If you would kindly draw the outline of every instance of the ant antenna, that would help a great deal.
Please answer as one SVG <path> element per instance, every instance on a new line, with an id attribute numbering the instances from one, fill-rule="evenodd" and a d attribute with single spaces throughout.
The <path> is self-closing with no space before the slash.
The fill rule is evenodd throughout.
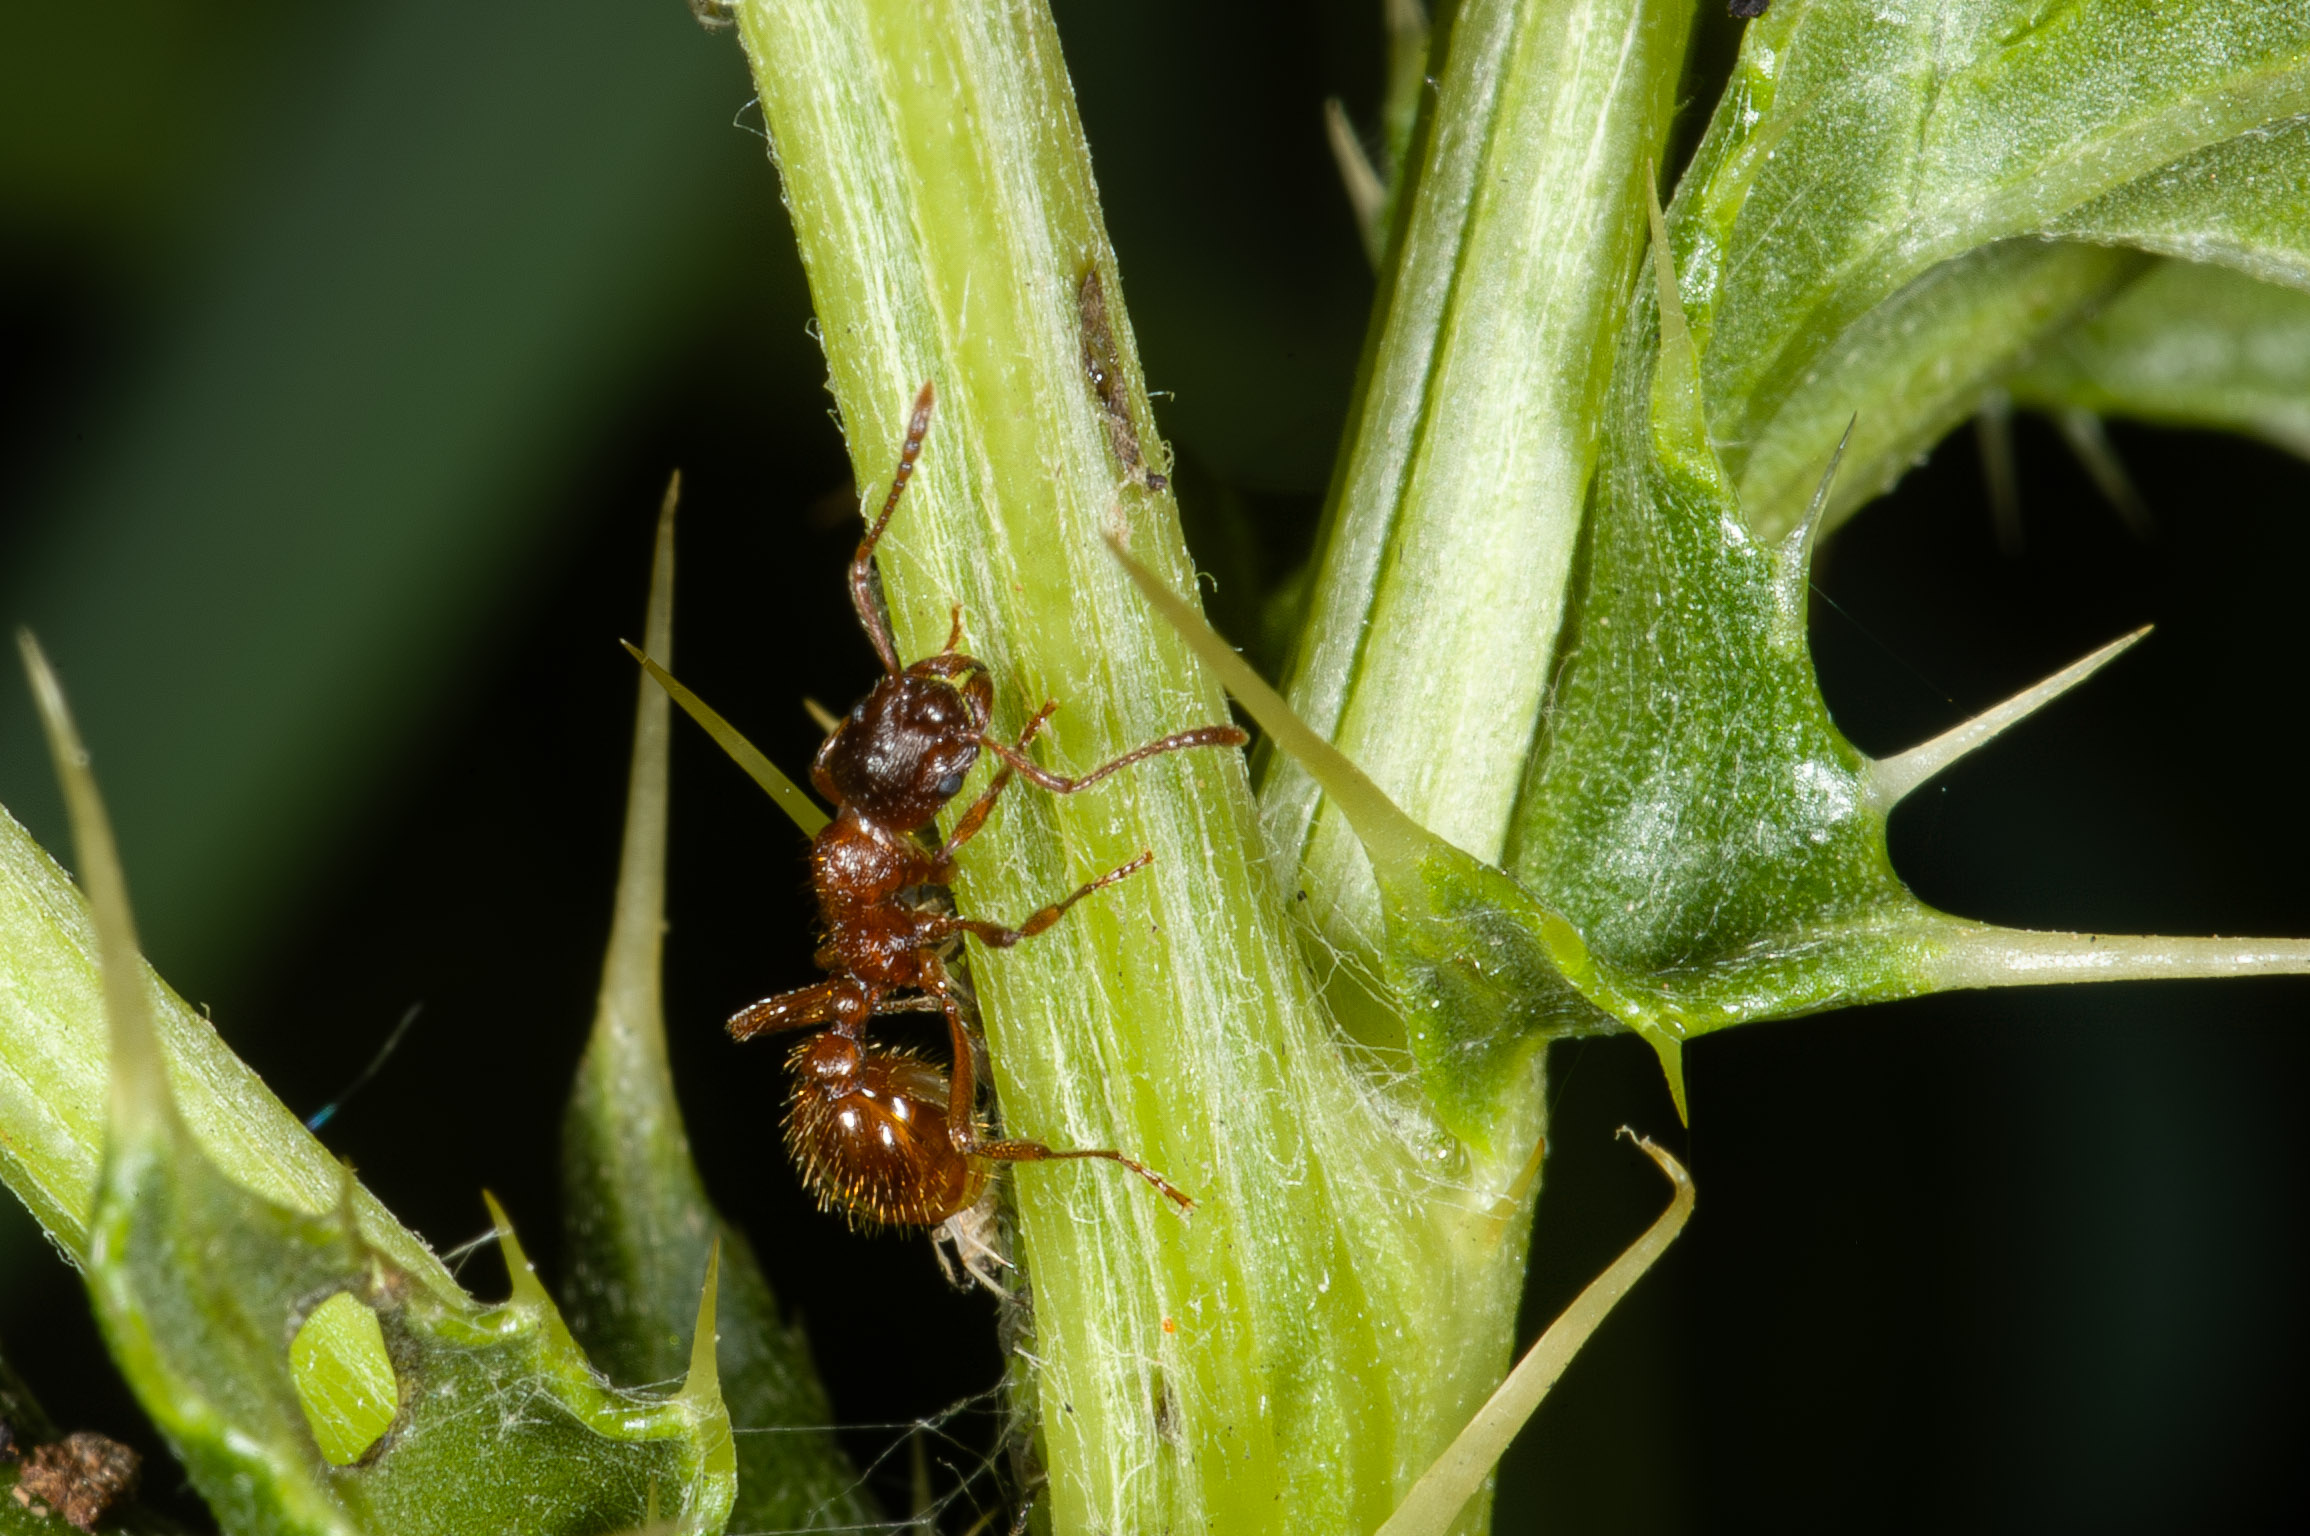
<path id="1" fill-rule="evenodd" d="M 874 550 L 910 479 L 926 435 L 934 402 L 934 384 L 926 379 L 915 400 L 899 462 L 881 512 L 860 543 L 851 565 L 850 584 L 854 607 L 887 673 L 895 675 L 901 671 L 894 642 L 886 621 L 875 602 L 871 584 L 871 562 Z"/>

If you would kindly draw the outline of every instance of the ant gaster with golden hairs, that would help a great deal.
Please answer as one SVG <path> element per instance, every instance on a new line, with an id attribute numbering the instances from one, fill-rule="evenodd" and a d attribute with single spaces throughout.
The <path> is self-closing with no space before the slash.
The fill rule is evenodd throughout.
<path id="1" fill-rule="evenodd" d="M 867 1223 L 939 1226 L 977 1208 L 994 1163 L 1094 1158 L 1120 1163 L 1186 1211 L 1193 1200 L 1154 1171 L 1116 1149 L 1057 1149 L 1038 1141 L 988 1137 L 977 1119 L 972 1033 L 944 957 L 965 933 L 998 950 L 1048 929 L 1078 900 L 1149 865 L 1149 851 L 1032 914 L 1016 927 L 961 917 L 918 894 L 952 885 L 957 854 L 982 828 L 1015 774 L 1054 794 L 1074 794 L 1149 756 L 1194 747 L 1240 746 L 1248 736 L 1230 724 L 1174 732 L 1074 778 L 1035 765 L 1025 752 L 1058 705 L 1047 701 L 1012 742 L 990 735 L 994 685 L 984 664 L 961 651 L 960 606 L 942 651 L 902 667 L 872 584 L 872 555 L 913 473 L 930 421 L 935 391 L 925 382 L 916 400 L 887 499 L 856 550 L 849 573 L 852 602 L 886 674 L 826 739 L 813 762 L 811 782 L 837 813 L 814 837 L 809 861 L 824 934 L 816 959 L 827 979 L 759 1001 L 729 1019 L 728 1029 L 737 1040 L 782 1030 L 814 1029 L 789 1055 L 794 1078 L 785 1130 L 788 1149 L 819 1203 Z M 865 1031 L 873 1016 L 896 1012 L 939 1012 L 946 1019 L 953 1055 L 949 1072 L 901 1048 L 870 1044 Z M 1003 764 L 942 843 L 923 841 L 939 811 L 958 794 L 983 749 Z"/>

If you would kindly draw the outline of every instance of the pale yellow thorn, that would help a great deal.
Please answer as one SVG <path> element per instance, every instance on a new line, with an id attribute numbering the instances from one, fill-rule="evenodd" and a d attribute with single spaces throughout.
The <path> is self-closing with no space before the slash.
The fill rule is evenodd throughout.
<path id="1" fill-rule="evenodd" d="M 1402 811 L 1359 767 L 1305 723 L 1271 685 L 1202 618 L 1201 614 L 1110 538 L 1110 548 L 1136 586 L 1282 751 L 1303 765 L 1348 820 L 1358 839 L 1378 858 L 1411 861 L 1441 841 Z"/>
<path id="2" fill-rule="evenodd" d="M 1942 932 L 1925 934 L 1933 946 L 1924 966 L 1933 990 L 2116 981 L 2310 974 L 2310 940 L 2280 938 L 2182 937 L 2015 930 L 1944 917 Z"/>
<path id="3" fill-rule="evenodd" d="M 2144 626 L 2094 651 L 2068 667 L 1947 732 L 1901 754 L 1872 762 L 1867 775 L 1868 793 L 1879 809 L 1887 812 L 1904 797 L 1967 754 L 1973 752 L 2080 683 L 2145 637 L 2153 626 Z"/>
<path id="4" fill-rule="evenodd" d="M 1538 1137 L 1523 1167 L 1507 1189 L 1495 1198 L 1488 1217 L 1491 1227 L 1491 1241 L 1495 1246 L 1504 1239 L 1511 1221 L 1538 1178 L 1542 1168 L 1547 1148 L 1546 1137 Z"/>
<path id="5" fill-rule="evenodd" d="M 1373 165 L 1339 97 L 1328 98 L 1324 105 L 1326 135 L 1345 191 L 1368 251 L 1376 263 L 1385 234 L 1379 225 L 1386 198 L 1386 185 L 1377 168 Z"/>
<path id="6" fill-rule="evenodd" d="M 1694 1209 L 1695 1189 L 1687 1171 L 1663 1148 L 1623 1127 L 1620 1134 L 1632 1138 L 1672 1182 L 1672 1201 L 1656 1222 L 1573 1302 L 1533 1346 L 1442 1455 L 1425 1472 L 1375 1536 L 1444 1536 L 1572 1359 L 1613 1308 L 1658 1259 L 1683 1228 Z"/>
<path id="7" fill-rule="evenodd" d="M 1995 533 L 2001 551 L 2008 559 L 2021 557 L 2025 544 L 2012 430 L 2013 406 L 2008 392 L 1994 388 L 1984 395 L 1976 420 L 1976 434 Z"/>
<path id="8" fill-rule="evenodd" d="M 693 1333 L 691 1360 L 681 1396 L 696 1402 L 718 1401 L 718 1281 L 720 1240 L 718 1236 L 710 1247 L 699 1307 Z"/>
<path id="9" fill-rule="evenodd" d="M 2108 437 L 2101 416 L 2085 408 L 2073 407 L 2059 411 L 2054 419 L 2068 446 L 2135 538 L 2148 541 L 2156 534 L 2155 520 Z"/>
<path id="10" fill-rule="evenodd" d="M 169 1099 L 127 889 L 111 825 L 95 780 L 90 758 L 53 669 L 29 629 L 18 629 L 18 646 L 64 796 L 76 851 L 79 883 L 87 896 L 97 938 L 99 966 L 111 1048 L 110 1107 L 115 1130 L 145 1123 L 168 1111 Z"/>
<path id="11" fill-rule="evenodd" d="M 634 738 L 611 935 L 606 950 L 591 1051 L 617 1052 L 621 1064 L 612 1075 L 623 1076 L 664 1059 L 661 983 L 672 724 L 670 694 L 646 674 L 638 680 Z M 674 536 L 680 481 L 678 471 L 668 485 L 656 529 L 644 633 L 648 654 L 664 663 L 672 658 L 675 564 Z"/>
<path id="12" fill-rule="evenodd" d="M 718 713 L 678 681 L 653 658 L 627 641 L 619 642 L 647 672 L 773 800 L 809 838 L 828 824 L 831 818 L 760 751 Z"/>

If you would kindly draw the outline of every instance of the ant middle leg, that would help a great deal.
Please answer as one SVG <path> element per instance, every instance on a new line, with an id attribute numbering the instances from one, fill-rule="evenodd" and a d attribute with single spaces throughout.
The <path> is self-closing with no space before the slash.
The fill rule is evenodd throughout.
<path id="1" fill-rule="evenodd" d="M 1038 910 L 1014 928 L 990 922 L 957 917 L 949 920 L 954 928 L 970 933 L 992 948 L 1007 949 L 1020 941 L 1048 930 L 1076 903 L 1096 891 L 1121 880 L 1145 868 L 1153 862 L 1153 853 L 1148 850 L 1131 861 L 1085 884 L 1060 900 Z"/>
<path id="2" fill-rule="evenodd" d="M 1001 1162 L 1038 1162 L 1056 1160 L 1098 1159 L 1114 1162 L 1133 1172 L 1185 1212 L 1193 1211 L 1196 1201 L 1154 1171 L 1128 1155 L 1114 1149 L 1057 1149 L 1029 1139 L 984 1139 L 977 1130 L 972 1034 L 954 997 L 946 990 L 943 967 L 928 990 L 939 999 L 948 1024 L 954 1065 L 950 1076 L 949 1137 L 954 1149 L 966 1156 Z"/>

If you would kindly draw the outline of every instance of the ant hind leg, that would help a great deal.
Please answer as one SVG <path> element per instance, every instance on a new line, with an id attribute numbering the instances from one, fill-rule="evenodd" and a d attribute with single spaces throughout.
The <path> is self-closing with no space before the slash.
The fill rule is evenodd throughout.
<path id="1" fill-rule="evenodd" d="M 1098 1159 L 1112 1161 L 1132 1171 L 1185 1212 L 1195 1209 L 1195 1201 L 1145 1165 L 1119 1151 L 1108 1149 L 1055 1149 L 1043 1143 L 1021 1139 L 983 1139 L 977 1128 L 973 1041 L 975 1037 L 953 996 L 945 990 L 943 967 L 928 990 L 938 999 L 948 1022 L 953 1061 L 950 1078 L 949 1137 L 954 1149 L 966 1156 L 1001 1162 L 1036 1162 L 1056 1160 Z"/>
<path id="2" fill-rule="evenodd" d="M 1054 1149 L 1039 1142 L 1012 1139 L 980 1141 L 973 1137 L 974 1144 L 967 1149 L 970 1155 L 994 1161 L 1017 1162 L 1038 1162 L 1055 1160 L 1100 1159 L 1115 1162 L 1131 1171 L 1172 1202 L 1183 1212 L 1192 1212 L 1196 1206 L 1194 1199 L 1142 1163 L 1118 1151 L 1107 1149 Z"/>

